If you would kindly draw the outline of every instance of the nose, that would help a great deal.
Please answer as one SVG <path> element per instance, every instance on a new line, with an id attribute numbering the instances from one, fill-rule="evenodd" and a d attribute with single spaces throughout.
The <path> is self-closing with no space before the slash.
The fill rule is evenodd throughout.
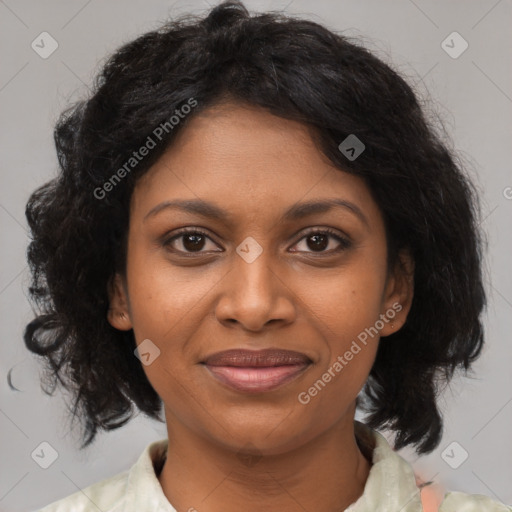
<path id="1" fill-rule="evenodd" d="M 296 315 L 296 296 L 291 285 L 277 265 L 272 265 L 267 256 L 270 252 L 264 250 L 254 261 L 248 262 L 236 252 L 233 256 L 232 266 L 220 284 L 220 296 L 215 307 L 215 315 L 218 321 L 227 325 L 239 324 L 247 331 L 257 332 L 269 325 L 282 326 L 292 323 Z"/>

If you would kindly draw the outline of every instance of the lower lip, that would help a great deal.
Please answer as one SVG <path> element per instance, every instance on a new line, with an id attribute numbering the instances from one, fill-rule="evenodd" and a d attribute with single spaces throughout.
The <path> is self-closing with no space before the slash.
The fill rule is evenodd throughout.
<path id="1" fill-rule="evenodd" d="M 269 391 L 273 390 L 289 382 L 302 374 L 309 364 L 298 364 L 296 365 L 290 365 L 271 367 L 262 367 L 258 368 L 254 367 L 217 366 L 205 365 L 213 377 L 235 390 L 243 392 L 254 393 Z"/>

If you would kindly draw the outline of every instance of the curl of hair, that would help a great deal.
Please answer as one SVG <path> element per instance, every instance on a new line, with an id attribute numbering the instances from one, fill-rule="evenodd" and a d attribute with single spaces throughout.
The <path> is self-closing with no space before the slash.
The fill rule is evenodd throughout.
<path id="1" fill-rule="evenodd" d="M 441 383 L 448 383 L 458 366 L 467 370 L 481 352 L 484 331 L 479 317 L 486 301 L 481 275 L 482 237 L 479 231 L 477 194 L 459 162 L 427 121 L 412 89 L 396 72 L 362 46 L 313 22 L 271 13 L 251 15 L 239 1 L 221 3 L 203 17 L 188 16 L 169 22 L 119 48 L 105 63 L 87 100 L 80 101 L 61 114 L 53 133 L 60 167 L 57 177 L 34 191 L 25 209 L 32 236 L 27 255 L 32 274 L 31 297 L 42 310 L 26 327 L 24 338 L 26 347 L 46 360 L 46 381 L 54 390 L 57 381 L 75 397 L 73 414 L 84 421 L 84 447 L 91 443 L 99 429 L 108 430 L 120 427 L 133 416 L 134 407 L 160 422 L 161 400 L 150 384 L 135 353 L 134 333 L 115 330 L 107 321 L 109 284 L 115 272 L 124 272 L 130 200 L 135 182 L 151 167 L 195 114 L 219 102 L 238 101 L 264 108 L 272 114 L 306 123 L 319 148 L 336 167 L 364 178 L 384 216 L 388 239 L 388 265 L 396 264 L 400 248 L 409 248 L 415 262 L 413 303 L 404 328 L 381 341 L 373 368 L 357 405 L 369 413 L 365 421 L 373 428 L 386 427 L 396 432 L 395 449 L 414 444 L 418 453 L 429 453 L 441 442 L 443 420 L 437 406 Z M 161 138 L 156 147 L 100 200 L 93 192 L 104 185 L 160 125 L 192 97 L 198 102 L 195 110 Z M 337 148 L 350 133 L 365 143 L 364 153 L 350 162 Z"/>

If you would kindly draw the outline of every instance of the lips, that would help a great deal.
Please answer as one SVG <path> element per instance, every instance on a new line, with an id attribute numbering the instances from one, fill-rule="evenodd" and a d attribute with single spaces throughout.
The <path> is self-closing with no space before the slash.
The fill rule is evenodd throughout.
<path id="1" fill-rule="evenodd" d="M 203 362 L 210 375 L 223 384 L 239 392 L 256 393 L 273 390 L 287 383 L 301 375 L 309 366 L 312 362 L 310 358 L 304 354 L 298 352 L 278 349 L 268 349 L 256 351 L 241 349 L 233 349 L 214 354 L 206 358 Z"/>
<path id="2" fill-rule="evenodd" d="M 270 367 L 311 363 L 311 359 L 304 354 L 298 352 L 278 349 L 268 349 L 255 351 L 240 349 L 234 349 L 216 353 L 210 356 L 203 362 L 210 366 L 225 366 L 248 367 Z"/>

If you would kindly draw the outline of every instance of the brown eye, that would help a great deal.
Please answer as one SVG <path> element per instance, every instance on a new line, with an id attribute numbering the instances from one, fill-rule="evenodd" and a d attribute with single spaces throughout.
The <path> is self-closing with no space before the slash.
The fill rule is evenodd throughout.
<path id="1" fill-rule="evenodd" d="M 193 251 L 200 250 L 204 247 L 205 239 L 204 235 L 200 234 L 186 234 L 181 236 L 183 247 L 188 251 Z"/>
<path id="2" fill-rule="evenodd" d="M 196 228 L 194 229 L 190 229 L 182 230 L 170 238 L 163 241 L 163 246 L 174 252 L 183 253 L 199 253 L 204 252 L 205 246 L 207 247 L 207 241 L 211 240 L 209 236 L 204 232 Z M 213 249 L 218 246 L 212 242 Z"/>
<path id="3" fill-rule="evenodd" d="M 312 250 L 317 251 L 323 251 L 328 247 L 329 243 L 329 236 L 324 234 L 315 234 L 307 236 L 307 241 L 308 247 Z"/>
<path id="4" fill-rule="evenodd" d="M 305 239 L 306 250 L 304 251 L 300 250 L 292 252 L 311 252 L 331 254 L 332 253 L 336 253 L 349 248 L 351 246 L 351 242 L 334 231 L 329 229 L 324 229 L 322 230 L 311 231 L 298 241 L 300 242 Z M 331 250 L 326 250 L 326 249 L 331 246 Z M 335 242 L 331 242 L 332 239 Z"/>

